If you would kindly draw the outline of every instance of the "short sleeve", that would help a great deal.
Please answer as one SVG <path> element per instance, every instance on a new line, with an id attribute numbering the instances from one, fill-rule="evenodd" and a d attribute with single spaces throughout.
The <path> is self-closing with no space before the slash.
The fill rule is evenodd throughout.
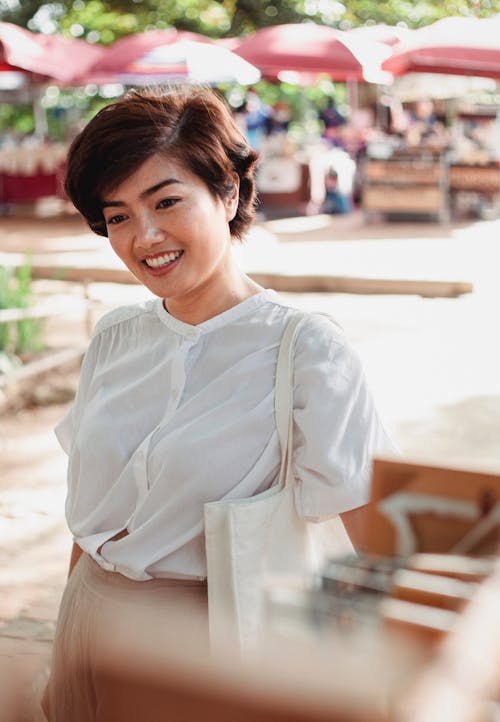
<path id="1" fill-rule="evenodd" d="M 94 336 L 84 356 L 82 363 L 77 393 L 74 401 L 68 412 L 56 426 L 54 429 L 55 434 L 63 450 L 69 455 L 78 424 L 78 420 L 83 406 L 94 371 L 96 360 L 98 340 L 98 336 Z"/>
<path id="2" fill-rule="evenodd" d="M 399 452 L 388 436 L 379 417 L 359 358 L 347 341 L 341 329 L 327 318 L 317 315 L 307 320 L 299 334 L 295 354 L 294 375 L 294 468 L 296 479 L 296 501 L 299 514 L 306 517 L 319 518 L 332 516 L 368 503 L 373 456 L 377 455 L 386 456 L 399 456 Z"/>

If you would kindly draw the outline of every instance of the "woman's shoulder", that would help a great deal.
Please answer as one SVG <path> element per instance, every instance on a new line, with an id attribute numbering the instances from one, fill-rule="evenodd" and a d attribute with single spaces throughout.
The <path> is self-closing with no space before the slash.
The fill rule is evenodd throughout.
<path id="1" fill-rule="evenodd" d="M 141 316 L 154 313 L 155 311 L 156 299 L 151 299 L 135 304 L 121 306 L 106 313 L 98 320 L 94 328 L 93 337 L 97 337 L 108 330 L 118 326 L 122 326 L 128 322 Z"/>
<path id="2" fill-rule="evenodd" d="M 299 329 L 296 344 L 297 352 L 308 351 L 313 354 L 323 355 L 329 349 L 344 347 L 348 343 L 346 337 L 344 330 L 334 317 L 326 313 L 305 311 L 295 308 L 290 307 L 286 316 L 285 322 L 288 323 L 292 318 L 298 314 L 302 315 L 304 319 Z"/>
<path id="3" fill-rule="evenodd" d="M 297 309 L 290 309 L 290 314 L 301 313 L 305 315 L 304 321 L 299 329 L 295 345 L 294 361 L 295 377 L 297 385 L 316 383 L 320 377 L 353 379 L 363 374 L 362 362 L 358 353 L 350 341 L 341 325 L 329 314 L 318 312 L 303 312 Z M 310 380 L 315 376 L 315 381 Z"/>
<path id="4" fill-rule="evenodd" d="M 284 326 L 296 315 L 300 315 L 304 316 L 304 322 L 300 331 L 300 337 L 305 338 L 323 336 L 327 338 L 344 338 L 344 332 L 339 322 L 331 315 L 325 312 L 319 311 L 309 311 L 295 306 L 289 303 L 287 299 L 282 298 L 276 291 L 268 290 L 268 295 L 269 305 L 271 309 L 276 315 L 276 321 Z"/>
<path id="5" fill-rule="evenodd" d="M 311 311 L 299 308 L 291 304 L 275 292 L 271 293 L 267 307 L 263 312 L 266 316 L 264 324 L 273 326 L 276 332 L 282 335 L 290 322 L 298 316 L 303 316 L 303 321 L 298 331 L 296 343 L 296 350 L 299 355 L 301 351 L 309 351 L 313 356 L 318 355 L 323 357 L 326 352 L 330 353 L 336 348 L 342 348 L 349 345 L 344 330 L 338 321 L 330 314 L 319 311 Z"/>
<path id="6" fill-rule="evenodd" d="M 339 322 L 334 317 L 329 314 L 321 312 L 306 312 L 302 333 L 302 339 L 308 340 L 312 342 L 324 341 L 329 342 L 335 341 L 342 344 L 345 343 L 346 337 L 343 329 Z"/>

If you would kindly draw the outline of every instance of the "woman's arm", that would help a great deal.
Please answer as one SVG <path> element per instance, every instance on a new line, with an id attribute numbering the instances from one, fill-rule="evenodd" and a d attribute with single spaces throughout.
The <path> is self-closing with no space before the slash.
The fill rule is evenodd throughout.
<path id="1" fill-rule="evenodd" d="M 361 552 L 365 551 L 365 546 L 367 538 L 368 508 L 370 508 L 366 505 L 340 514 L 343 523 L 351 541 L 356 551 Z"/>
<path id="2" fill-rule="evenodd" d="M 364 552 L 369 537 L 368 522 L 370 515 L 367 501 L 370 497 L 370 484 L 372 460 L 377 455 L 389 455 L 394 448 L 382 425 L 359 357 L 336 326 L 325 317 L 313 314 L 300 331 L 295 354 L 294 419 L 294 473 L 300 482 L 297 495 L 299 515 L 319 519 L 336 515 L 339 509 L 351 509 L 339 515 L 356 550 Z"/>
<path id="3" fill-rule="evenodd" d="M 74 541 L 72 548 L 69 566 L 68 577 L 70 576 L 72 572 L 74 567 L 83 553 L 83 551 Z"/>

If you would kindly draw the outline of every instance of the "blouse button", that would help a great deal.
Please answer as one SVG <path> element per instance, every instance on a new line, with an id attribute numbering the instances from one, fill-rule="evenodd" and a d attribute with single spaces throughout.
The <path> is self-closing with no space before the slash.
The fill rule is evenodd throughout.
<path id="1" fill-rule="evenodd" d="M 172 399 L 176 400 L 179 394 L 179 390 L 178 388 L 174 388 L 173 390 L 172 388 L 171 395 Z"/>
<path id="2" fill-rule="evenodd" d="M 197 331 L 193 330 L 191 330 L 187 332 L 187 338 L 191 340 L 192 340 L 196 339 L 197 335 Z"/>

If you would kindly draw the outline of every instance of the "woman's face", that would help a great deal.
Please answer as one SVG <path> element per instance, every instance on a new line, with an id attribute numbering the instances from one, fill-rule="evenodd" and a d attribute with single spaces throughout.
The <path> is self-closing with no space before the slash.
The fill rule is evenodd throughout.
<path id="1" fill-rule="evenodd" d="M 224 291 L 232 266 L 231 241 L 229 222 L 235 215 L 238 202 L 238 186 L 230 197 L 223 199 L 214 196 L 202 180 L 180 163 L 155 154 L 103 199 L 103 214 L 106 222 L 109 240 L 114 251 L 141 283 L 154 294 L 165 299 L 168 309 L 188 307 L 208 302 Z"/>

